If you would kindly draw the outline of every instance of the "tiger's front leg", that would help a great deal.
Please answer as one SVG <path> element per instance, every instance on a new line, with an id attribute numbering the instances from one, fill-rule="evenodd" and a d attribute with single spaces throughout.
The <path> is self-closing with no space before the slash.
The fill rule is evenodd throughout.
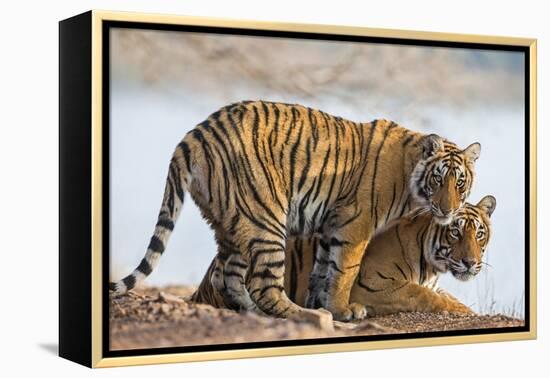
<path id="1" fill-rule="evenodd" d="M 316 243 L 316 247 L 313 252 L 314 254 L 314 265 L 309 277 L 309 282 L 307 295 L 305 304 L 307 308 L 316 308 L 323 307 L 326 303 L 327 277 L 330 247 L 328 240 L 322 238 Z"/>
<path id="2" fill-rule="evenodd" d="M 364 319 L 367 315 L 367 311 L 364 305 L 357 303 L 350 303 L 350 294 L 353 285 L 359 272 L 362 258 L 367 246 L 370 236 L 365 232 L 366 227 L 357 222 L 350 222 L 332 232 L 329 241 L 329 259 L 327 269 L 327 290 L 323 305 L 327 310 L 331 312 L 336 320 L 347 321 Z"/>

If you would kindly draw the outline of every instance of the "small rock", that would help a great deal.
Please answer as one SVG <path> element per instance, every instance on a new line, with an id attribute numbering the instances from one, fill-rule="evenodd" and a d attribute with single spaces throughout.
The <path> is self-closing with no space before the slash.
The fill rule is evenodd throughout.
<path id="1" fill-rule="evenodd" d="M 333 319 L 332 314 L 328 311 L 321 308 L 316 310 L 310 309 L 305 309 L 289 318 L 293 320 L 304 321 L 311 323 L 322 330 L 329 332 L 333 332 L 334 330 Z"/>
<path id="2" fill-rule="evenodd" d="M 164 291 L 160 291 L 158 294 L 157 301 L 162 302 L 184 303 L 186 302 L 181 298 L 175 295 L 163 292 Z"/>
<path id="3" fill-rule="evenodd" d="M 334 320 L 333 325 L 336 330 L 352 330 L 356 328 L 357 328 L 358 325 L 354 323 L 348 322 L 335 321 Z"/>
<path id="4" fill-rule="evenodd" d="M 171 311 L 171 306 L 168 304 L 165 303 L 160 306 L 160 312 L 165 315 L 169 315 Z"/>

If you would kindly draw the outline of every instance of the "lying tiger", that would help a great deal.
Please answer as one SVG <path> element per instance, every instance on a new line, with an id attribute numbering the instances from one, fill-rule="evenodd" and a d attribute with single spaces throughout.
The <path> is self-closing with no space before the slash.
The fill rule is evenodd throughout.
<path id="1" fill-rule="evenodd" d="M 490 239 L 491 233 L 490 218 L 496 206 L 496 199 L 492 196 L 486 196 L 476 205 L 467 203 L 459 210 L 450 224 L 442 225 L 435 221 L 432 214 L 423 210 L 415 210 L 393 222 L 373 239 L 362 260 L 360 272 L 351 292 L 351 300 L 366 306 L 369 315 L 380 315 L 399 312 L 431 312 L 472 313 L 470 309 L 455 298 L 436 286 L 440 273 L 451 272 L 454 277 L 463 281 L 469 280 L 479 273 L 483 264 L 482 259 Z M 301 305 L 306 304 L 309 278 L 316 257 L 306 253 L 314 250 L 306 238 L 287 246 L 285 289 L 289 294 L 290 299 Z M 211 286 L 211 275 L 215 265 L 211 264 L 197 291 L 191 296 L 193 301 L 210 304 L 217 307 L 233 307 L 224 302 L 223 297 Z"/>

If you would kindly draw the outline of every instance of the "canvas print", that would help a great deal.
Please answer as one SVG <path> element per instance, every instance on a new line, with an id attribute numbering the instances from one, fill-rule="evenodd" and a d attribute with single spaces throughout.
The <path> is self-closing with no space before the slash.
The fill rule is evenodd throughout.
<path id="1" fill-rule="evenodd" d="M 513 330 L 526 325 L 526 194 L 525 53 L 497 48 L 442 46 L 391 41 L 355 41 L 303 36 L 265 36 L 231 33 L 115 27 L 109 29 L 108 114 L 109 219 L 108 240 L 109 254 L 108 347 L 112 352 L 176 347 L 265 345 L 261 343 L 331 340 L 342 342 L 393 337 L 450 335 L 485 330 Z"/>

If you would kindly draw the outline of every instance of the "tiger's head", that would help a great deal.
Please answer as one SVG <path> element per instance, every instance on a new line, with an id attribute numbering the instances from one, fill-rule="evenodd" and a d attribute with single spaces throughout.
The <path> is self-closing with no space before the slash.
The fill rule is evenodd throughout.
<path id="1" fill-rule="evenodd" d="M 441 225 L 449 224 L 454 216 L 464 203 L 470 192 L 474 178 L 474 164 L 479 156 L 481 148 L 480 143 L 473 143 L 463 150 L 435 134 L 431 134 L 421 139 L 422 155 L 411 176 L 410 185 L 411 192 L 417 205 L 431 211 L 435 221 Z"/>
<path id="2" fill-rule="evenodd" d="M 490 217 L 495 209 L 496 205 L 496 199 L 489 195 L 482 198 L 476 206 L 467 203 L 459 210 L 450 224 L 443 226 L 437 224 L 436 239 L 432 243 L 432 248 L 427 251 L 427 259 L 438 272 L 451 272 L 455 278 L 464 281 L 471 279 L 480 272 L 482 265 L 482 259 L 490 239 L 491 233 Z"/>

